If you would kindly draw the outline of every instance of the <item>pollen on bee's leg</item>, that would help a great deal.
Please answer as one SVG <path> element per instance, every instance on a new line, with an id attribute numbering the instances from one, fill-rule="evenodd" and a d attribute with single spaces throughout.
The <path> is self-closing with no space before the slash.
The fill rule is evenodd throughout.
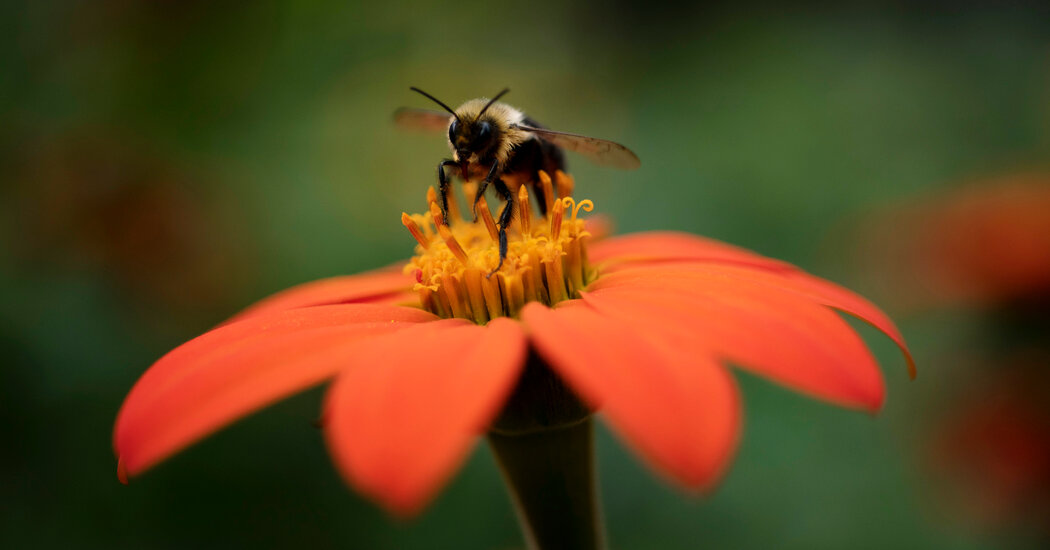
<path id="1" fill-rule="evenodd" d="M 419 226 L 406 212 L 403 212 L 401 219 L 402 223 L 410 233 L 417 241 L 421 247 L 425 250 L 429 247 L 429 239 L 426 238 Z"/>
<path id="2" fill-rule="evenodd" d="M 542 192 L 542 196 L 545 203 L 545 208 L 546 216 L 550 216 L 555 202 L 554 191 L 552 181 L 546 171 L 541 170 L 538 172 L 539 180 L 539 186 Z"/>
<path id="3" fill-rule="evenodd" d="M 574 190 L 575 183 L 574 182 L 574 178 L 561 170 L 556 170 L 554 178 L 556 187 L 558 192 L 558 196 L 562 198 L 567 197 L 571 197 Z"/>
<path id="4" fill-rule="evenodd" d="M 518 191 L 519 219 L 521 230 L 523 237 L 526 237 L 530 235 L 531 212 L 531 207 L 529 201 L 529 196 L 526 184 L 522 185 Z"/>

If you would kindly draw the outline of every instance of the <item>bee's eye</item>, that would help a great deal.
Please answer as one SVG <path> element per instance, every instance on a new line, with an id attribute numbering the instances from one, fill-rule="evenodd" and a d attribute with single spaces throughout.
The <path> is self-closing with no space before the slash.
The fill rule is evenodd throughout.
<path id="1" fill-rule="evenodd" d="M 459 130 L 459 121 L 454 119 L 449 127 L 449 140 L 454 142 L 456 134 L 458 134 Z"/>
<path id="2" fill-rule="evenodd" d="M 492 133 L 491 128 L 491 124 L 487 122 L 482 122 L 479 126 L 476 138 L 479 143 L 484 143 L 488 141 L 491 137 Z"/>

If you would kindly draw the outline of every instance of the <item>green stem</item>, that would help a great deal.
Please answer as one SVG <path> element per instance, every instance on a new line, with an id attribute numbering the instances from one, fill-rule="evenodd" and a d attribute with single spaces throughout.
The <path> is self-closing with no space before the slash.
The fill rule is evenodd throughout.
<path id="1" fill-rule="evenodd" d="M 604 530 L 597 498 L 594 464 L 592 419 L 589 411 L 537 356 L 531 355 L 515 391 L 489 433 L 488 438 L 516 506 L 519 520 L 531 550 L 599 550 L 604 548 Z"/>

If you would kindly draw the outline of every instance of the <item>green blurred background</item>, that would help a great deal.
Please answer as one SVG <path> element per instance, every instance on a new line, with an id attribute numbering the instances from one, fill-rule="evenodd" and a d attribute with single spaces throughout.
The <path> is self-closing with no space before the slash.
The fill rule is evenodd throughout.
<path id="1" fill-rule="evenodd" d="M 117 483 L 109 433 L 123 395 L 154 359 L 259 297 L 299 282 L 386 265 L 409 254 L 413 243 L 398 221 L 402 210 L 419 211 L 445 147 L 441 138 L 396 132 L 389 116 L 400 105 L 429 106 L 407 87 L 420 86 L 451 104 L 511 87 L 507 100 L 551 127 L 622 141 L 644 159 L 641 171 L 609 171 L 570 157 L 579 195 L 590 197 L 622 232 L 660 228 L 690 231 L 739 244 L 864 291 L 885 287 L 857 265 L 859 221 L 886 205 L 976 178 L 1046 164 L 1050 156 L 1050 13 L 1036 2 L 993 9 L 967 3 L 915 9 L 904 3 L 829 11 L 775 9 L 746 3 L 686 8 L 647 2 L 465 2 L 452 3 L 15 1 L 0 6 L 0 409 L 5 436 L 0 456 L 0 546 L 7 548 L 517 548 L 523 543 L 491 453 L 482 445 L 431 508 L 411 523 L 392 520 L 341 483 L 312 424 L 322 393 L 316 389 L 253 416 L 164 463 L 126 487 Z M 737 459 L 718 491 L 705 499 L 686 495 L 652 474 L 604 428 L 598 433 L 601 492 L 613 548 L 1036 548 L 1041 534 L 1030 526 L 980 527 L 956 515 L 925 463 L 927 430 L 941 394 L 959 378 L 940 357 L 985 336 L 981 315 L 964 311 L 916 314 L 894 308 L 892 292 L 868 292 L 899 321 L 919 360 L 921 377 L 909 383 L 901 358 L 884 337 L 862 328 L 884 366 L 890 395 L 877 418 L 820 404 L 741 372 L 747 423 Z"/>

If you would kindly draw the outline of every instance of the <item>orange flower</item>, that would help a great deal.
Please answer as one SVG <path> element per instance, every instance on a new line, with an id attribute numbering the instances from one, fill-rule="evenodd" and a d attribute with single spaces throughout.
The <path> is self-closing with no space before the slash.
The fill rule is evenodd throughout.
<path id="1" fill-rule="evenodd" d="M 534 216 L 524 186 L 505 265 L 489 278 L 498 261 L 495 226 L 484 200 L 480 201 L 481 222 L 468 223 L 453 210 L 445 221 L 430 190 L 428 213 L 401 218 L 420 245 L 403 271 L 389 269 L 308 283 L 265 299 L 225 324 L 175 349 L 152 366 L 131 390 L 118 416 L 114 437 L 121 476 L 136 475 L 197 440 L 279 399 L 332 378 L 323 413 L 325 435 L 337 468 L 351 484 L 395 512 L 409 514 L 423 507 L 462 462 L 478 435 L 488 429 L 515 388 L 529 355 L 535 354 L 656 469 L 689 488 L 709 488 L 726 469 L 738 441 L 741 420 L 739 390 L 724 363 L 731 362 L 805 394 L 847 407 L 877 411 L 885 398 L 883 378 L 867 347 L 834 309 L 865 319 L 893 339 L 913 364 L 898 330 L 882 312 L 858 295 L 779 261 L 709 239 L 673 232 L 640 233 L 591 243 L 580 213 L 594 205 L 571 199 L 571 180 L 558 173 L 559 200 L 545 176 L 547 216 Z"/>
<path id="2" fill-rule="evenodd" d="M 922 201 L 911 200 L 907 206 L 897 207 L 872 226 L 872 234 L 866 238 L 866 253 L 875 248 L 876 254 L 867 253 L 865 259 L 878 262 L 880 266 L 870 266 L 870 271 L 889 271 L 889 283 L 898 299 L 909 291 L 914 294 L 909 300 L 913 307 L 950 305 L 987 306 L 1030 302 L 1050 297 L 1050 183 L 1050 174 L 1034 172 L 1002 176 L 937 195 Z"/>

